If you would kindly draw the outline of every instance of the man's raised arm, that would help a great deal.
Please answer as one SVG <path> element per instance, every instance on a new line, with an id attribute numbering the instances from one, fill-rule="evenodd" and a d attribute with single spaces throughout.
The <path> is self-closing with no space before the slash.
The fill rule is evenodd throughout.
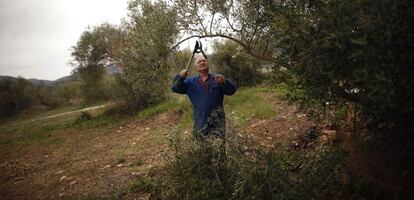
<path id="1" fill-rule="evenodd" d="M 185 80 L 187 76 L 187 72 L 186 70 L 182 70 L 180 73 L 175 76 L 172 87 L 172 91 L 178 93 L 182 94 L 186 94 L 187 92 L 187 87 L 185 83 Z"/>

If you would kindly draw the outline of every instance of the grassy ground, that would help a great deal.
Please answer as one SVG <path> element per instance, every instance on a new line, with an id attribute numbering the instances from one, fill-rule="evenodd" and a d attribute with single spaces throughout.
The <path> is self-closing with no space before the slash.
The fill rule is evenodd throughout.
<path id="1" fill-rule="evenodd" d="M 75 113 L 56 117 L 52 119 L 41 119 L 42 118 L 60 113 L 75 111 L 85 107 L 77 105 L 43 112 L 32 112 L 29 114 L 20 114 L 12 119 L 7 121 L 0 125 L 0 150 L 3 152 L 7 152 L 13 149 L 14 146 L 19 146 L 21 149 L 32 144 L 41 145 L 56 144 L 64 141 L 60 137 L 50 138 L 51 134 L 62 131 L 73 126 L 75 121 L 79 117 L 79 113 Z M 104 108 L 91 111 L 89 111 L 92 115 L 96 116 L 102 113 L 106 109 Z M 32 120 L 34 119 L 40 119 L 41 120 Z"/>
<path id="2" fill-rule="evenodd" d="M 106 108 L 94 111 L 62 116 L 47 120 L 33 121 L 28 120 L 78 109 L 79 107 L 65 108 L 35 115 L 18 117 L 1 125 L 0 136 L 0 149 L 3 153 L 0 162 L 1 195 L 8 199 L 32 197 L 40 199 L 49 198 L 56 198 L 60 196 L 75 198 L 110 198 L 114 196 L 124 196 L 133 195 L 132 199 L 144 196 L 149 194 L 138 191 L 141 186 L 150 187 L 144 182 L 139 182 L 138 187 L 136 180 L 149 175 L 164 165 L 165 159 L 162 157 L 168 155 L 169 149 L 167 135 L 174 132 L 179 132 L 189 135 L 193 123 L 191 106 L 187 98 L 183 95 L 171 94 L 171 98 L 157 105 L 152 106 L 134 115 L 129 116 L 105 114 Z M 236 94 L 225 98 L 225 108 L 230 121 L 237 120 L 237 124 L 241 124 L 242 128 L 255 135 L 261 144 L 270 146 L 285 135 L 293 136 L 298 133 L 303 131 L 297 124 L 308 124 L 304 118 L 295 116 L 295 108 L 277 99 L 276 90 L 259 86 L 254 88 L 240 88 Z"/>
<path id="3" fill-rule="evenodd" d="M 231 112 L 235 112 L 240 119 L 240 123 L 243 124 L 247 121 L 253 118 L 264 119 L 270 118 L 276 115 L 276 108 L 267 100 L 263 96 L 259 95 L 264 92 L 262 88 L 241 88 L 235 95 L 230 97 L 226 97 L 226 104 L 229 108 L 227 110 Z"/>

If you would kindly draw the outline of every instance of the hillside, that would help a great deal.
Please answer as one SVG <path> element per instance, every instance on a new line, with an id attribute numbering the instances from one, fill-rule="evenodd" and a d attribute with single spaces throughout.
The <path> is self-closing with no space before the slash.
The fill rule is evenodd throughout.
<path id="1" fill-rule="evenodd" d="M 103 110 L 90 113 L 97 118 L 81 121 L 75 116 L 61 116 L 54 119 L 37 122 L 35 126 L 26 120 L 25 124 L 11 123 L 3 124 L 0 133 L 2 146 L 1 171 L 0 177 L 1 181 L 2 195 L 6 199 L 20 198 L 24 199 L 34 197 L 41 199 L 46 198 L 57 198 L 61 196 L 73 198 L 78 197 L 86 197 L 109 198 L 114 195 L 120 195 L 128 199 L 132 196 L 137 197 L 149 197 L 149 193 L 138 190 L 130 189 L 137 178 L 152 176 L 154 172 L 161 171 L 166 162 L 163 155 L 171 151 L 167 136 L 178 131 L 188 135 L 191 130 L 191 120 L 187 100 L 179 97 L 177 102 L 166 103 L 147 109 L 134 117 L 120 118 L 113 116 L 100 117 Z M 260 147 L 271 149 L 283 143 L 289 143 L 296 142 L 304 136 L 311 123 L 304 113 L 299 112 L 295 106 L 279 100 L 274 91 L 257 88 L 240 91 L 238 95 L 227 99 L 226 107 L 230 129 L 238 128 L 247 130 L 241 134 L 251 135 Z M 260 107 L 250 107 L 246 100 L 254 100 Z M 245 109 L 235 109 L 237 105 L 243 106 Z M 228 134 L 232 134 L 233 130 L 228 130 Z M 242 120 L 236 121 L 237 116 Z"/>
<path id="2" fill-rule="evenodd" d="M 73 74 L 59 78 L 55 80 L 46 80 L 31 78 L 27 79 L 29 82 L 35 85 L 44 86 L 48 87 L 71 82 L 78 80 L 78 78 L 76 75 Z M 106 66 L 105 65 L 105 70 L 108 74 L 112 75 L 119 74 L 123 73 L 122 69 L 118 67 L 111 64 Z M 17 78 L 16 77 L 8 76 L 4 76 L 0 75 L 0 80 L 7 79 L 13 80 L 17 80 Z"/>

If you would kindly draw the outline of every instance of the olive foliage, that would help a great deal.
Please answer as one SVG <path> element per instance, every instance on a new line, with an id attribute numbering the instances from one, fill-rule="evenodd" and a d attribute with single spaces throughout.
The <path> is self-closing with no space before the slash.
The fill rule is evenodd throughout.
<path id="1" fill-rule="evenodd" d="M 106 73 L 105 67 L 109 65 L 117 65 L 119 54 L 124 35 L 123 31 L 119 28 L 113 25 L 106 23 L 93 27 L 88 27 L 81 35 L 76 45 L 72 47 L 72 52 L 71 54 L 73 59 L 71 63 L 74 68 L 74 73 L 78 74 L 82 82 L 80 86 L 83 95 L 87 101 L 92 102 L 99 100 L 108 100 L 111 96 L 110 92 L 105 85 L 104 77 Z"/>
<path id="2" fill-rule="evenodd" d="M 277 56 L 276 65 L 286 67 L 294 72 L 298 78 L 298 82 L 312 98 L 325 102 L 340 104 L 347 102 L 355 102 L 361 110 L 362 115 L 373 120 L 374 124 L 381 125 L 382 123 L 401 124 L 404 120 L 413 116 L 414 96 L 414 82 L 412 78 L 414 71 L 412 67 L 414 50 L 413 45 L 414 40 L 412 19 L 414 15 L 411 11 L 414 5 L 408 1 L 374 0 L 352 1 L 320 1 L 287 1 L 283 4 L 274 4 L 270 9 L 274 15 L 274 30 L 279 33 L 273 40 L 277 41 L 276 45 L 280 50 Z"/>
<path id="3" fill-rule="evenodd" d="M 214 53 L 211 60 L 211 64 L 215 66 L 214 69 L 216 73 L 220 73 L 234 82 L 239 86 L 249 86 L 254 85 L 260 83 L 263 78 L 263 75 L 260 71 L 264 63 L 260 60 L 246 53 L 246 51 L 234 42 L 229 40 L 222 42 L 215 42 L 213 46 Z"/>
<path id="4" fill-rule="evenodd" d="M 124 48 L 121 56 L 122 66 L 124 70 L 123 80 L 129 91 L 127 98 L 128 105 L 135 109 L 140 109 L 146 106 L 160 101 L 164 99 L 168 87 L 169 75 L 169 67 L 167 61 L 169 51 L 174 41 L 177 30 L 176 25 L 176 16 L 174 10 L 170 9 L 165 3 L 161 2 L 152 3 L 149 1 L 131 1 L 129 5 L 129 13 L 128 18 L 123 24 L 127 34 Z"/>

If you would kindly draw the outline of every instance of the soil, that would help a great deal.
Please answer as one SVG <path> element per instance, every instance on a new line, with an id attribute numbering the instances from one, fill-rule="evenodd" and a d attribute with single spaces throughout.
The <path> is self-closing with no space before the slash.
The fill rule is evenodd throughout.
<path id="1" fill-rule="evenodd" d="M 269 119 L 258 119 L 256 118 L 252 119 L 246 124 L 244 129 L 246 133 L 251 135 L 255 142 L 263 147 L 268 148 L 274 148 L 281 145 L 290 145 L 291 142 L 295 142 L 303 136 L 306 132 L 308 128 L 312 126 L 311 122 L 304 113 L 300 112 L 297 106 L 281 100 L 274 95 L 269 93 L 261 93 L 260 95 L 269 100 L 272 104 L 276 110 L 277 115 Z"/>
<path id="2" fill-rule="evenodd" d="M 182 112 L 172 110 L 152 117 L 146 120 L 131 120 L 107 128 L 85 129 L 73 129 L 57 130 L 51 133 L 51 138 L 56 137 L 63 138 L 64 142 L 51 145 L 33 145 L 26 147 L 23 152 L 19 151 L 0 156 L 0 191 L 1 199 L 46 199 L 73 198 L 77 199 L 96 198 L 110 198 L 121 192 L 139 176 L 147 176 L 153 169 L 160 169 L 164 163 L 162 154 L 168 151 L 168 142 L 165 134 L 172 131 L 177 123 L 182 117 Z M 246 134 L 251 134 L 259 144 L 265 147 L 273 147 L 283 142 L 289 142 L 304 134 L 311 124 L 306 115 L 298 111 L 297 107 L 280 100 L 271 93 L 262 93 L 263 97 L 271 100 L 278 114 L 270 119 L 252 119 L 247 122 L 244 129 Z M 132 199 L 149 199 L 150 195 L 139 191 Z"/>

